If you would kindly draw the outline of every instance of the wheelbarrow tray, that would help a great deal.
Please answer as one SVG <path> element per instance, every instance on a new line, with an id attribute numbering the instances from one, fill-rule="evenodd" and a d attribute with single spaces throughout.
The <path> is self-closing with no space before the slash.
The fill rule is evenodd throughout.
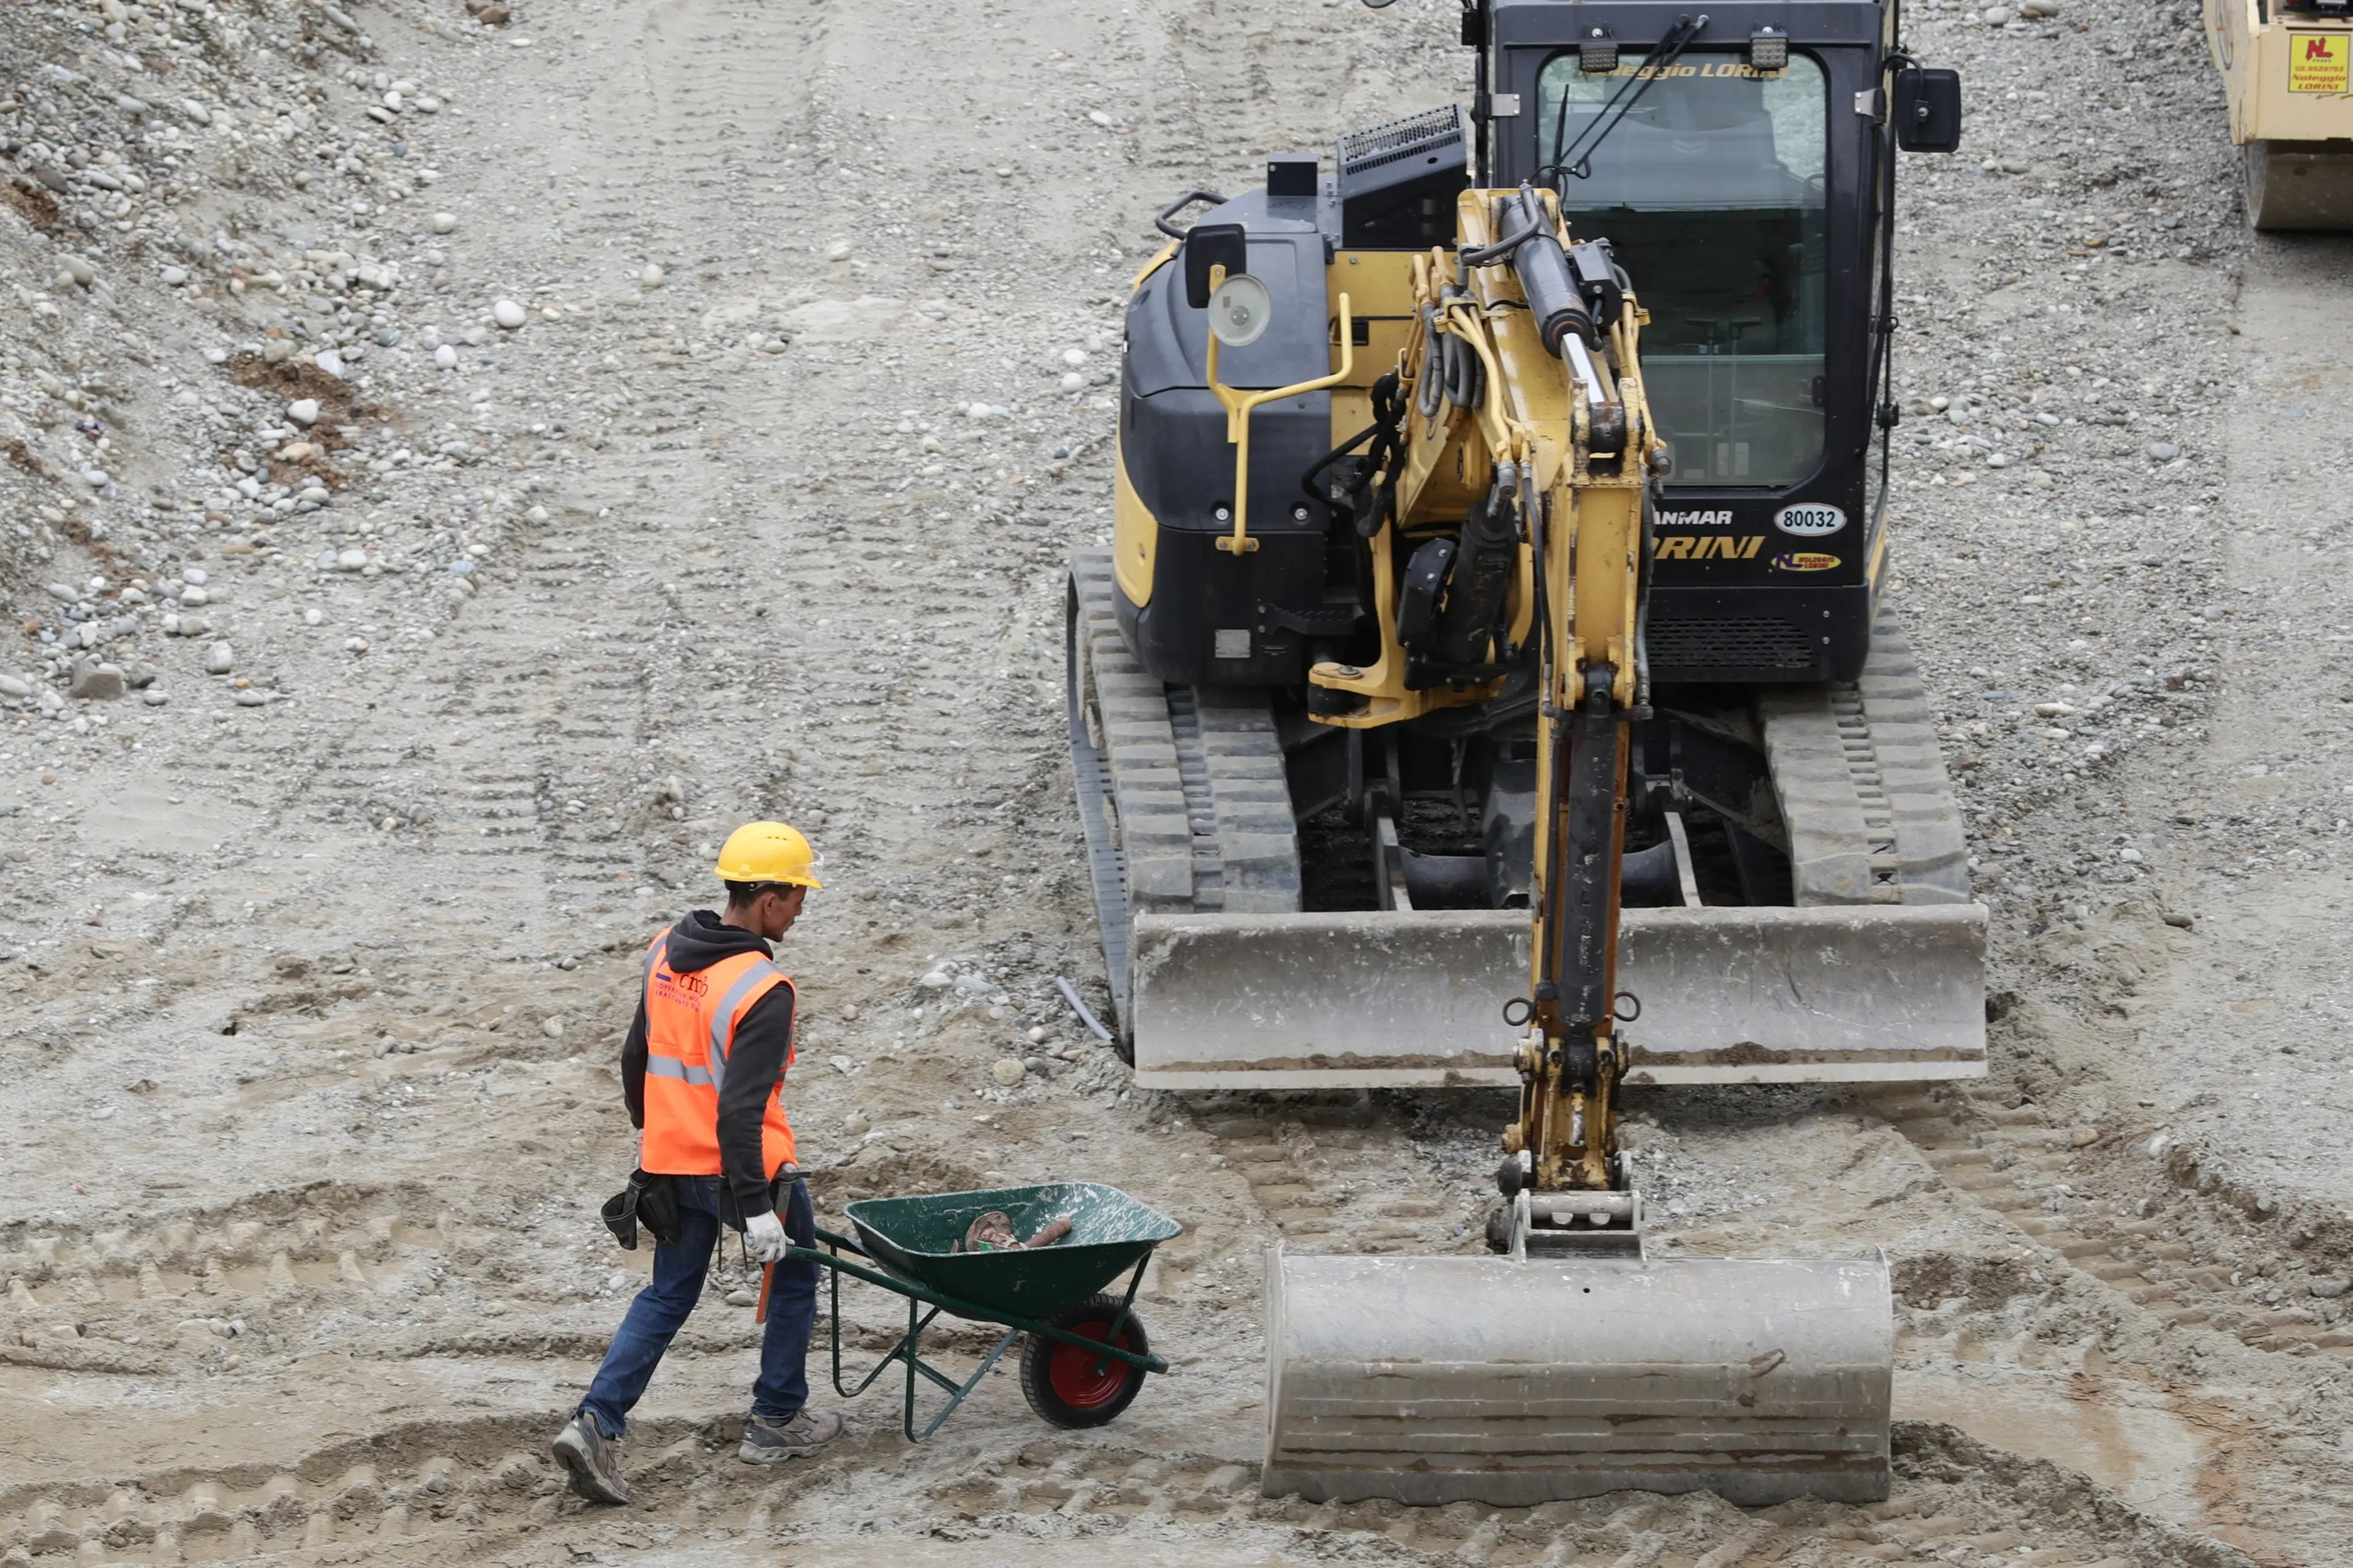
<path id="1" fill-rule="evenodd" d="M 845 1210 L 867 1255 L 892 1272 L 975 1310 L 947 1308 L 958 1317 L 997 1314 L 1045 1320 L 1091 1296 L 1140 1263 L 1155 1246 L 1180 1234 L 1180 1225 L 1114 1187 L 1099 1184 L 1062 1183 L 853 1202 Z M 956 1251 L 974 1220 L 994 1210 L 1007 1214 L 1018 1237 L 1032 1236 L 1055 1218 L 1070 1219 L 1072 1231 L 1060 1241 L 1043 1247 L 967 1253 Z"/>

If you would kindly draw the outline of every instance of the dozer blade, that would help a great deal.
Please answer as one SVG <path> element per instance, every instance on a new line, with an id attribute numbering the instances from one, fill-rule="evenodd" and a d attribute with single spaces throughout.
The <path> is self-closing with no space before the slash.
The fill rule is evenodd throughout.
<path id="1" fill-rule="evenodd" d="M 1628 1489 L 1662 1492 L 1709 1489 L 1741 1506 L 1763 1506 L 1806 1495 L 1856 1503 L 1888 1496 L 1893 1315 L 1885 1261 L 1596 1260 L 1293 1256 L 1269 1253 L 1267 1340 L 1269 1428 L 1261 1489 L 1269 1496 L 1523 1506 Z"/>
<path id="2" fill-rule="evenodd" d="M 1134 922 L 1132 1011 L 1137 1082 L 1167 1089 L 1516 1086 L 1514 1032 L 1501 1018 L 1501 1001 L 1528 992 L 1530 927 L 1525 910 L 1142 916 Z M 1627 910 L 1622 918 L 1618 984 L 1641 1008 L 1622 1032 L 1630 1044 L 1628 1083 L 1683 1084 L 1935 1079 L 1985 1073 L 1984 965 L 1986 910 L 1980 904 Z"/>

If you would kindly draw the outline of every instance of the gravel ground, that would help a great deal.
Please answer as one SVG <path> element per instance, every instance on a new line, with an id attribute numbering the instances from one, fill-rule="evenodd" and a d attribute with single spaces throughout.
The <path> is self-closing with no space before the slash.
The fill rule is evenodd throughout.
<path id="1" fill-rule="evenodd" d="M 0 1561 L 936 1562 L 1752 1563 L 2320 1563 L 2343 1558 L 2353 1204 L 2339 1140 L 2348 684 L 2343 491 L 2319 432 L 2345 383 L 2346 244 L 2246 238 L 2215 80 L 2184 9 L 2032 1 L 2033 19 L 1915 6 L 1913 46 L 1969 83 L 1967 152 L 1908 165 L 1897 600 L 1930 679 L 1998 936 L 1994 1076 L 1949 1091 L 1653 1093 L 1630 1129 L 1670 1246 L 1744 1254 L 1888 1247 L 1899 1282 L 1897 1491 L 1873 1510 L 1621 1496 L 1530 1510 L 1316 1507 L 1255 1497 L 1264 1247 L 1473 1249 L 1499 1097 L 1184 1100 L 1134 1093 L 1052 987 L 1103 988 L 1060 735 L 1060 558 L 1103 535 L 1120 300 L 1166 196 L 1461 90 L 1448 5 L 935 5 L 687 0 L 590 7 L 250 4 L 8 9 L 0 19 L 0 263 L 21 316 L 0 347 L 0 1063 L 27 1099 L 0 1221 Z M 824 1214 L 861 1194 L 1064 1176 L 1116 1182 L 1187 1222 L 1146 1287 L 1147 1322 L 1177 1370 L 1099 1433 L 1043 1428 L 1003 1376 L 921 1449 L 870 1396 L 838 1449 L 777 1475 L 735 1465 L 750 1314 L 714 1298 L 682 1336 L 631 1433 L 637 1505 L 594 1512 L 562 1493 L 542 1446 L 597 1359 L 646 1258 L 613 1250 L 594 1213 L 631 1162 L 614 1065 L 642 942 L 705 891 L 715 841 L 749 815 L 787 816 L 827 851 L 828 885 L 785 949 L 806 1007 L 791 1105 Z M 891 1310 L 846 1301 L 845 1336 L 871 1354 Z"/>

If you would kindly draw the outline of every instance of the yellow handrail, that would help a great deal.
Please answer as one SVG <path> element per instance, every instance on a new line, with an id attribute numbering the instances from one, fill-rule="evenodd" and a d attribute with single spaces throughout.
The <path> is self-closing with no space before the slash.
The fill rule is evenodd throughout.
<path id="1" fill-rule="evenodd" d="M 1353 329 L 1350 299 L 1345 291 L 1337 299 L 1342 360 L 1339 369 L 1325 376 L 1275 390 L 1244 393 L 1222 384 L 1219 380 L 1219 341 L 1213 330 L 1208 348 L 1208 377 L 1210 388 L 1229 412 L 1228 439 L 1237 448 L 1232 534 L 1216 540 L 1216 549 L 1237 555 L 1256 552 L 1260 542 L 1247 534 L 1250 416 L 1256 407 L 1266 403 L 1327 388 L 1348 379 L 1353 370 Z M 1223 282 L 1223 267 L 1212 268 L 1211 289 Z"/>

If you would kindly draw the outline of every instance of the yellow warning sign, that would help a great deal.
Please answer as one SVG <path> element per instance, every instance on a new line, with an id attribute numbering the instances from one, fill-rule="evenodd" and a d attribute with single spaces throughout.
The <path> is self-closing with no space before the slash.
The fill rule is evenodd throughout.
<path id="1" fill-rule="evenodd" d="M 2289 33 L 2290 63 L 2289 91 L 2299 93 L 2347 93 L 2348 89 L 2348 41 L 2353 36 L 2344 33 Z"/>

